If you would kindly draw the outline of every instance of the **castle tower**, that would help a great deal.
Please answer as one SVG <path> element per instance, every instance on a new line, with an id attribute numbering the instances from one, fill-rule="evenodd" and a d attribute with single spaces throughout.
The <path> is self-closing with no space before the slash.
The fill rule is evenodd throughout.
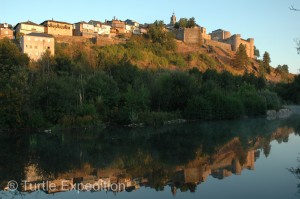
<path id="1" fill-rule="evenodd" d="M 174 11 L 173 13 L 170 21 L 170 25 L 175 25 L 176 21 L 176 17 Z"/>
<path id="2" fill-rule="evenodd" d="M 239 34 L 235 34 L 237 35 L 233 35 L 232 48 L 233 51 L 237 51 L 241 42 L 241 35 Z"/>
<path id="3" fill-rule="evenodd" d="M 251 58 L 252 58 L 256 57 L 254 55 L 254 47 L 255 49 L 254 44 L 254 38 L 250 38 L 247 40 L 249 43 L 249 52 L 248 56 Z"/>

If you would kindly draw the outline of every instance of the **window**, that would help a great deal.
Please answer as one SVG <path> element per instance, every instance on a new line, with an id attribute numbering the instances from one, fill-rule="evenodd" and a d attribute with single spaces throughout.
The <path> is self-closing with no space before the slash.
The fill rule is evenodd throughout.
<path id="1" fill-rule="evenodd" d="M 50 39 L 48 39 L 48 43 L 50 43 Z"/>
<path id="2" fill-rule="evenodd" d="M 26 45 L 26 48 L 28 48 L 28 45 Z"/>
<path id="3" fill-rule="evenodd" d="M 32 45 L 30 45 L 29 48 L 32 49 Z"/>
<path id="4" fill-rule="evenodd" d="M 50 49 L 49 45 L 47 49 L 50 50 Z"/>
<path id="5" fill-rule="evenodd" d="M 31 40 L 29 36 L 27 39 L 29 42 Z"/>
<path id="6" fill-rule="evenodd" d="M 35 46 L 34 48 L 37 49 L 39 47 Z"/>
<path id="7" fill-rule="evenodd" d="M 35 41 L 38 41 L 38 38 L 35 38 Z"/>
<path id="8" fill-rule="evenodd" d="M 8 31 L 5 31 L 6 36 L 8 33 Z"/>

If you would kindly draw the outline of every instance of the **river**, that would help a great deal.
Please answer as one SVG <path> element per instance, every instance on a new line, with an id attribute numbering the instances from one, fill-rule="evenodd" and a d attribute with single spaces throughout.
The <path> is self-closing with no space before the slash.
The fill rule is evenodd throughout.
<path id="1" fill-rule="evenodd" d="M 128 129 L 112 128 L 96 131 L 75 131 L 33 134 L 15 137 L 7 136 L 0 139 L 0 198 L 63 198 L 114 198 L 118 199 L 145 198 L 204 198 L 208 199 L 225 198 L 235 199 L 260 198 L 265 199 L 300 198 L 298 185 L 300 180 L 289 170 L 300 166 L 300 162 L 296 159 L 300 157 L 300 107 L 291 107 L 293 112 L 289 117 L 270 120 L 263 118 L 254 118 L 230 121 L 207 122 L 172 125 L 159 128 L 144 128 Z"/>

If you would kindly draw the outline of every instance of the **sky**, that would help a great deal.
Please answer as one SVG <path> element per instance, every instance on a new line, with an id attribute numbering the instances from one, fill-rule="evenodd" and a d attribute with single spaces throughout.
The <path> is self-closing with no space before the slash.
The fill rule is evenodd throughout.
<path id="1" fill-rule="evenodd" d="M 175 12 L 177 19 L 194 17 L 199 25 L 207 28 L 208 33 L 220 28 L 229 31 L 233 34 L 241 34 L 243 39 L 254 38 L 256 47 L 259 49 L 262 56 L 265 51 L 269 51 L 271 58 L 271 65 L 275 67 L 280 64 L 288 64 L 291 73 L 299 73 L 300 65 L 300 55 L 297 54 L 295 39 L 300 37 L 300 12 L 288 10 L 291 5 L 300 8 L 300 0 L 228 0 L 216 0 L 212 1 L 194 0 L 123 0 L 106 1 L 102 0 L 19 0 L 1 0 L 0 23 L 6 22 L 13 25 L 19 22 L 30 20 L 36 23 L 40 23 L 46 20 L 51 19 L 73 23 L 81 21 L 97 20 L 104 21 L 107 19 L 111 20 L 114 16 L 120 20 L 132 19 L 142 23 L 151 23 L 157 20 L 163 20 L 168 24 L 173 11 Z"/>

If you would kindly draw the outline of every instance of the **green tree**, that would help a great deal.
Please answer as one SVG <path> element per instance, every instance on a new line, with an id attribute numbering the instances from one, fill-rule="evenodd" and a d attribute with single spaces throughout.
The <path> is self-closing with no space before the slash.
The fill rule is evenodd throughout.
<path id="1" fill-rule="evenodd" d="M 233 62 L 234 66 L 239 69 L 241 69 L 248 65 L 249 64 L 249 60 L 246 50 L 246 46 L 242 44 L 241 43 L 236 53 L 235 58 Z"/>
<path id="2" fill-rule="evenodd" d="M 300 39 L 296 39 L 295 42 L 297 46 L 296 48 L 299 55 L 300 53 Z"/>
<path id="3" fill-rule="evenodd" d="M 24 126 L 26 117 L 25 113 L 26 105 L 28 98 L 29 94 L 28 79 L 28 72 L 26 69 L 19 66 L 9 66 L 9 71 L 5 69 L 6 67 L 0 64 L 0 121 L 0 128 L 15 128 Z"/>
<path id="4" fill-rule="evenodd" d="M 175 25 L 175 28 L 192 28 L 196 26 L 197 25 L 194 17 L 193 17 L 189 19 L 185 18 L 181 18 Z"/>
<path id="5" fill-rule="evenodd" d="M 29 62 L 29 59 L 27 55 L 25 54 L 21 54 L 21 53 L 18 48 L 12 41 L 7 38 L 5 38 L 0 40 L 0 62 L 2 65 L 3 66 L 28 66 Z"/>
<path id="6" fill-rule="evenodd" d="M 75 79 L 70 77 L 56 77 L 49 79 L 41 80 L 35 87 L 34 91 L 31 96 L 31 107 L 33 107 L 32 112 L 39 112 L 43 113 L 44 118 L 51 124 L 56 124 L 66 115 L 71 115 L 75 114 L 76 109 L 79 104 L 78 86 Z"/>
<path id="7" fill-rule="evenodd" d="M 239 97 L 241 100 L 244 106 L 246 115 L 249 116 L 265 115 L 267 108 L 267 106 L 266 99 L 258 94 L 254 86 L 246 83 L 244 83 L 240 89 L 239 92 Z"/>
<path id="8" fill-rule="evenodd" d="M 124 107 L 124 108 L 128 115 L 128 119 L 132 122 L 136 122 L 138 120 L 139 116 L 140 113 L 149 109 L 150 99 L 150 93 L 148 89 L 143 85 L 136 88 L 132 88 L 130 85 L 127 90 L 127 91 L 124 95 L 125 100 Z"/>
<path id="9" fill-rule="evenodd" d="M 266 91 L 261 91 L 260 90 L 259 95 L 264 98 L 267 104 L 267 109 L 270 110 L 279 110 L 281 105 L 280 103 L 280 99 L 276 93 L 272 92 L 268 91 L 270 90 L 264 90 Z"/>
<path id="10" fill-rule="evenodd" d="M 256 48 L 256 46 L 254 46 L 254 54 L 258 59 L 260 57 L 260 53 L 259 49 Z"/>
<path id="11" fill-rule="evenodd" d="M 220 90 L 216 89 L 206 94 L 206 98 L 211 104 L 212 110 L 211 108 L 212 115 L 212 119 L 232 119 L 239 118 L 243 115 L 244 111 L 243 105 L 239 99 L 233 96 L 227 95 Z"/>
<path id="12" fill-rule="evenodd" d="M 29 91 L 28 82 L 28 72 L 27 67 L 29 62 L 29 58 L 25 55 L 21 54 L 17 46 L 7 38 L 3 38 L 5 39 L 0 40 L 0 119 L 0 128 L 14 128 L 24 126 L 24 122 L 26 117 L 25 112 Z"/>
<path id="13" fill-rule="evenodd" d="M 180 28 L 186 28 L 188 24 L 188 19 L 186 18 L 181 18 L 178 23 Z"/>
<path id="14" fill-rule="evenodd" d="M 184 110 L 186 107 L 188 101 L 194 93 L 198 93 L 197 92 L 196 80 L 194 78 L 183 72 L 172 72 L 168 73 L 164 73 L 160 75 L 157 79 L 155 83 L 155 88 L 152 97 L 155 106 L 157 110 L 171 111 Z"/>
<path id="15" fill-rule="evenodd" d="M 154 23 L 149 26 L 149 28 L 148 32 L 146 36 L 147 37 L 154 43 L 159 43 L 160 45 L 168 50 L 175 50 L 176 48 L 175 35 L 170 32 L 165 30 L 163 21 L 155 21 Z"/>
<path id="16" fill-rule="evenodd" d="M 195 96 L 190 99 L 189 99 L 186 110 L 185 111 L 185 116 L 190 119 L 196 119 L 205 120 L 212 119 L 212 108 L 210 102 L 201 96 Z"/>
<path id="17" fill-rule="evenodd" d="M 262 63 L 264 68 L 269 75 L 271 71 L 271 67 L 270 65 L 271 61 L 270 54 L 266 51 L 263 56 L 263 61 Z"/>
<path id="18" fill-rule="evenodd" d="M 187 27 L 186 25 L 187 28 L 192 28 L 196 26 L 196 22 L 194 17 L 193 17 L 189 19 L 187 23 Z"/>
<path id="19" fill-rule="evenodd" d="M 289 73 L 288 65 L 284 64 L 285 65 L 278 65 L 276 69 L 275 68 L 276 76 L 278 75 L 276 74 L 285 74 Z"/>
<path id="20" fill-rule="evenodd" d="M 111 77 L 104 73 L 100 72 L 90 77 L 87 81 L 85 87 L 85 94 L 87 102 L 90 102 L 94 104 L 97 109 L 99 115 L 102 116 L 102 119 L 108 119 L 107 117 L 109 116 L 112 110 L 116 107 L 117 107 L 120 97 L 119 90 L 116 82 Z"/>
<path id="21" fill-rule="evenodd" d="M 40 69 L 42 72 L 43 77 L 47 76 L 48 78 L 50 74 L 54 72 L 54 67 L 56 64 L 55 65 L 55 60 L 53 56 L 52 56 L 50 51 L 48 50 L 46 50 L 46 51 L 41 57 L 38 61 L 38 66 L 39 64 Z"/>

